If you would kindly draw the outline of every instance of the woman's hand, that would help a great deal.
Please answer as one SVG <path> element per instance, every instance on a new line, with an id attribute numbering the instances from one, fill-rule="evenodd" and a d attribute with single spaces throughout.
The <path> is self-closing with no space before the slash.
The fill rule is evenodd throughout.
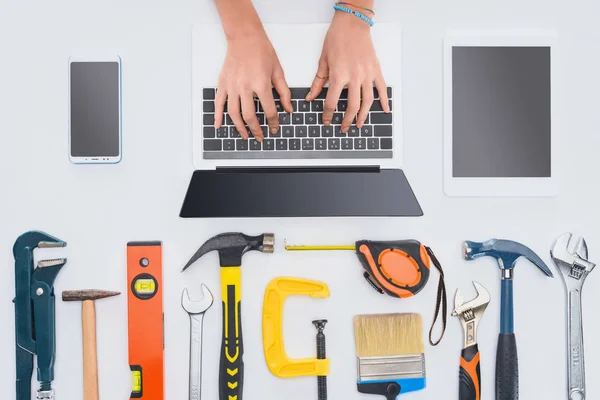
<path id="1" fill-rule="evenodd" d="M 367 117 L 374 99 L 373 84 L 378 89 L 382 109 L 386 112 L 390 112 L 386 85 L 372 41 L 369 24 L 353 15 L 337 11 L 335 15 L 326 37 L 316 76 L 306 100 L 311 101 L 315 99 L 322 90 L 325 83 L 329 80 L 329 86 L 324 107 L 323 120 L 324 125 L 330 125 L 341 93 L 344 88 L 348 87 L 348 104 L 341 127 L 341 132 L 347 133 L 355 117 L 357 127 L 361 128 Z"/>
<path id="2" fill-rule="evenodd" d="M 276 53 L 261 24 L 250 35 L 247 30 L 241 35 L 228 38 L 227 54 L 221 71 L 215 103 L 215 128 L 222 126 L 225 102 L 227 101 L 227 111 L 241 136 L 246 140 L 249 136 L 245 124 L 249 128 L 256 140 L 262 143 L 264 135 L 257 117 L 254 96 L 258 96 L 266 117 L 270 132 L 274 134 L 279 131 L 279 119 L 272 90 L 273 86 L 280 96 L 282 107 L 288 112 L 293 112 L 291 101 L 291 93 L 285 79 L 283 71 Z"/>

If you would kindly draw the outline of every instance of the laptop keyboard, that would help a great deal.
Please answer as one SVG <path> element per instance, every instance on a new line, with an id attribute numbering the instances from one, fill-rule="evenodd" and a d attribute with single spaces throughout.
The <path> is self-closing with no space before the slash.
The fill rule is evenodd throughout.
<path id="1" fill-rule="evenodd" d="M 326 87 L 316 100 L 309 102 L 304 101 L 310 88 L 291 88 L 294 113 L 290 114 L 284 111 L 279 100 L 279 95 L 274 91 L 275 102 L 279 113 L 280 130 L 276 135 L 269 132 L 265 116 L 259 101 L 255 99 L 258 119 L 265 138 L 262 143 L 255 140 L 249 130 L 250 137 L 247 141 L 242 139 L 225 109 L 223 124 L 219 129 L 215 129 L 214 124 L 215 96 L 216 92 L 214 88 L 203 88 L 203 155 L 205 159 L 344 159 L 393 158 L 393 104 L 392 87 L 387 88 L 391 113 L 384 113 L 380 104 L 378 91 L 374 89 L 375 99 L 365 123 L 359 130 L 353 123 L 346 135 L 341 132 L 340 127 L 347 105 L 347 89 L 343 90 L 330 127 L 322 124 L 322 115 L 327 89 Z"/>

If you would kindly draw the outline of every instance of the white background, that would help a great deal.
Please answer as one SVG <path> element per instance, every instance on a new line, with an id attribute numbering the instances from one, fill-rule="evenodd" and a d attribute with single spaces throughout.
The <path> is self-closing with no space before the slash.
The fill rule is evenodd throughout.
<path id="1" fill-rule="evenodd" d="M 187 397 L 188 317 L 180 306 L 181 291 L 186 284 L 194 293 L 204 281 L 220 300 L 217 255 L 208 256 L 183 275 L 178 271 L 203 241 L 221 231 L 275 232 L 279 241 L 276 255 L 250 254 L 243 259 L 243 306 L 246 353 L 245 399 L 316 399 L 316 378 L 280 379 L 270 375 L 264 361 L 260 328 L 263 291 L 272 277 L 286 275 L 323 280 L 330 284 L 331 299 L 292 299 L 285 310 L 285 337 L 292 358 L 315 355 L 315 330 L 310 320 L 326 317 L 331 321 L 326 330 L 332 366 L 329 382 L 330 399 L 363 399 L 356 391 L 352 316 L 359 313 L 422 312 L 427 329 L 433 311 L 437 273 L 423 292 L 410 301 L 378 296 L 361 278 L 361 269 L 353 253 L 287 254 L 282 249 L 283 239 L 296 243 L 349 243 L 358 238 L 387 239 L 416 238 L 433 247 L 445 266 L 451 306 L 455 288 L 462 287 L 465 299 L 474 296 L 470 280 L 478 280 L 490 290 L 493 301 L 482 321 L 479 340 L 482 353 L 483 398 L 493 399 L 494 364 L 499 315 L 499 270 L 492 259 L 462 262 L 460 248 L 462 239 L 483 240 L 495 236 L 524 241 L 550 263 L 548 252 L 555 238 L 566 231 L 575 231 L 587 238 L 592 261 L 600 262 L 598 179 L 600 64 L 600 37 L 596 28 L 600 10 L 596 0 L 420 1 L 377 1 L 377 20 L 398 21 L 403 24 L 405 170 L 426 214 L 417 219 L 257 220 L 181 220 L 177 216 L 192 171 L 191 136 L 191 25 L 218 19 L 210 0 L 145 0 L 86 2 L 70 0 L 15 2 L 3 0 L 0 13 L 0 183 L 0 257 L 3 275 L 0 285 L 0 382 L 5 398 L 14 398 L 13 269 L 12 244 L 20 233 L 39 228 L 68 241 L 69 247 L 53 254 L 66 254 L 70 260 L 56 281 L 56 291 L 91 287 L 126 291 L 125 245 L 128 240 L 161 239 L 164 243 L 166 350 L 166 399 L 179 400 Z M 556 29 L 561 56 L 555 62 L 560 74 L 557 92 L 561 125 L 560 160 L 565 172 L 558 197 L 550 199 L 462 199 L 445 197 L 442 188 L 442 42 L 447 29 Z M 67 160 L 67 57 L 96 49 L 116 53 L 123 58 L 124 158 L 115 166 L 75 166 Z M 524 260 L 516 268 L 515 296 L 522 399 L 566 399 L 565 296 L 560 278 L 548 279 Z M 98 302 L 98 340 L 101 395 L 103 399 L 128 399 L 130 378 L 127 355 L 127 296 Z M 55 389 L 59 400 L 82 399 L 80 305 L 57 301 L 57 352 Z M 428 390 L 403 397 L 414 399 L 448 399 L 457 398 L 457 372 L 462 339 L 460 323 L 450 317 L 446 339 L 436 348 L 426 347 Z M 583 295 L 589 399 L 600 399 L 600 340 L 600 324 L 595 307 L 600 301 L 600 276 L 590 275 Z M 328 1 L 259 1 L 256 5 L 265 22 L 326 22 L 333 13 Z M 221 325 L 221 308 L 214 305 L 205 320 L 204 399 L 216 399 Z M 240 199 L 240 207 L 252 207 L 252 199 Z"/>

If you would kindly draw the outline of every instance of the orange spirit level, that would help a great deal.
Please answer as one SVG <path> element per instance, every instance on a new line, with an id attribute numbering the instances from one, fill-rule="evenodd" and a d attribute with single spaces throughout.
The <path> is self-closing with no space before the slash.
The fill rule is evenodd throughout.
<path id="1" fill-rule="evenodd" d="M 127 247 L 128 310 L 129 344 L 129 360 L 132 376 L 132 390 L 130 399 L 158 400 L 164 400 L 164 360 L 163 315 L 162 262 L 162 243 L 157 241 L 150 242 L 128 242 Z"/>

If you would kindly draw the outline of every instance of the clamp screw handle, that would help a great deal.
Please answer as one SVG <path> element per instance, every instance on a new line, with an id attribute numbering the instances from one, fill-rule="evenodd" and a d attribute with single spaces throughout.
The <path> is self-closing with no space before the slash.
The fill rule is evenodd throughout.
<path id="1" fill-rule="evenodd" d="M 328 321 L 326 320 L 316 320 L 311 323 L 316 327 L 318 332 L 316 337 L 317 347 L 317 359 L 326 359 L 326 339 L 324 333 L 325 326 Z M 327 376 L 317 376 L 318 384 L 318 400 L 327 400 Z"/>

